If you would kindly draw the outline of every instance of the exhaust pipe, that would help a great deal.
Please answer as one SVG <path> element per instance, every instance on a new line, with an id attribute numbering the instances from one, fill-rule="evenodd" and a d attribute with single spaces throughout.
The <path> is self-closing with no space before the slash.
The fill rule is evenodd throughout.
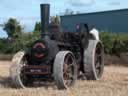
<path id="1" fill-rule="evenodd" d="M 50 13 L 50 4 L 42 4 L 40 5 L 41 11 L 41 37 L 45 37 L 43 36 L 48 34 L 48 32 L 49 21 Z"/>

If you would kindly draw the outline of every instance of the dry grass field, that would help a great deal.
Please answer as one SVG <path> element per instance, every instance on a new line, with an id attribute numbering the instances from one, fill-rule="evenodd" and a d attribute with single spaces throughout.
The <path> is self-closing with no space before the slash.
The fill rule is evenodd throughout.
<path id="1" fill-rule="evenodd" d="M 68 90 L 58 90 L 55 85 L 44 86 L 36 88 L 22 89 L 16 89 L 11 87 L 11 82 L 9 78 L 9 68 L 10 62 L 6 61 L 2 62 L 1 60 L 0 65 L 0 96 L 128 96 L 128 67 L 118 66 L 106 66 L 105 69 L 103 77 L 100 81 L 86 81 L 78 80 L 76 84 L 73 88 L 69 88 Z"/>

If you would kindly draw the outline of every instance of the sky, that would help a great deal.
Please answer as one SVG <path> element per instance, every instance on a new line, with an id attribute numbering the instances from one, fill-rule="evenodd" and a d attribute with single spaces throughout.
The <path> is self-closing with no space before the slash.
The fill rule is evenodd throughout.
<path id="1" fill-rule="evenodd" d="M 74 10 L 72 11 L 83 13 L 94 12 L 103 11 L 112 10 L 128 8 L 128 0 L 0 0 L 0 12 L 1 10 L 0 19 L 0 24 L 4 24 L 8 19 L 8 18 L 12 17 L 17 19 L 23 27 L 25 31 L 29 31 L 33 30 L 34 25 L 36 21 L 40 21 L 40 4 L 43 3 L 47 3 L 51 4 L 51 10 L 50 14 L 51 16 L 58 15 L 62 15 L 65 11 L 67 9 Z M 6 37 L 6 31 L 5 33 L 2 29 L 2 27 L 0 27 L 0 37 Z"/>

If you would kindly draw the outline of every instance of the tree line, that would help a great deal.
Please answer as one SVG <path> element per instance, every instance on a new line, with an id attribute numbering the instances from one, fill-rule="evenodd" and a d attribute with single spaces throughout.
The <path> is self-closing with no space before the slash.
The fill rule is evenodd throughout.
<path id="1" fill-rule="evenodd" d="M 19 22 L 16 19 L 12 18 L 11 18 L 4 24 L 3 29 L 7 34 L 7 38 L 0 38 L 0 54 L 11 54 L 15 53 L 20 50 L 26 50 L 30 47 L 32 43 L 40 38 L 41 30 L 41 23 L 36 21 L 35 26 L 32 32 L 24 32 L 22 27 Z M 123 52 L 128 52 L 128 36 L 127 32 L 126 34 L 121 33 L 121 34 L 106 32 L 100 32 L 100 37 L 104 45 L 104 47 L 105 53 L 110 54 L 114 54 L 118 55 Z M 55 16 L 51 18 L 51 22 L 54 22 L 59 23 L 59 21 L 60 21 L 58 16 Z"/>
<path id="2" fill-rule="evenodd" d="M 0 38 L 0 55 L 1 53 L 4 54 L 11 54 L 15 53 L 20 50 L 27 50 L 27 48 L 29 48 L 34 41 L 38 40 L 41 36 L 40 33 L 41 35 L 41 24 L 40 22 L 36 22 L 34 28 L 32 32 L 24 32 L 23 28 L 20 24 L 20 22 L 19 22 L 14 18 L 10 18 L 3 26 L 3 30 L 6 32 L 7 36 L 7 38 Z M 52 22 L 59 23 L 60 21 L 59 16 L 52 16 L 50 20 Z"/>
<path id="3" fill-rule="evenodd" d="M 11 18 L 4 24 L 3 29 L 6 33 L 7 34 L 7 38 L 0 38 L 0 53 L 7 54 L 11 54 L 17 52 L 17 51 L 25 49 L 30 46 L 31 43 L 39 38 L 40 38 L 40 34 L 41 26 L 40 22 L 36 22 L 34 29 L 32 32 L 25 32 L 24 33 L 23 28 L 17 20 L 13 18 Z"/>

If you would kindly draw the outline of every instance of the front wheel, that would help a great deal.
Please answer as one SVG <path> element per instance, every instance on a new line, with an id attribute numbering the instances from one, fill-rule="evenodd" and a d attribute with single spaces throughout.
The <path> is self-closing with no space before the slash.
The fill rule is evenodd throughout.
<path id="1" fill-rule="evenodd" d="M 53 68 L 54 74 L 54 78 L 58 88 L 61 89 L 66 89 L 71 86 L 74 85 L 75 82 L 77 78 L 77 66 L 74 55 L 69 51 L 60 51 L 56 56 L 54 63 L 54 70 Z"/>
<path id="2" fill-rule="evenodd" d="M 29 86 L 30 82 L 32 82 L 32 81 L 26 74 L 25 76 L 23 68 L 27 63 L 27 61 L 25 57 L 25 52 L 21 51 L 17 53 L 16 53 L 13 58 L 12 60 L 12 64 L 10 68 L 10 76 L 12 80 L 13 85 L 18 88 L 25 88 Z"/>

